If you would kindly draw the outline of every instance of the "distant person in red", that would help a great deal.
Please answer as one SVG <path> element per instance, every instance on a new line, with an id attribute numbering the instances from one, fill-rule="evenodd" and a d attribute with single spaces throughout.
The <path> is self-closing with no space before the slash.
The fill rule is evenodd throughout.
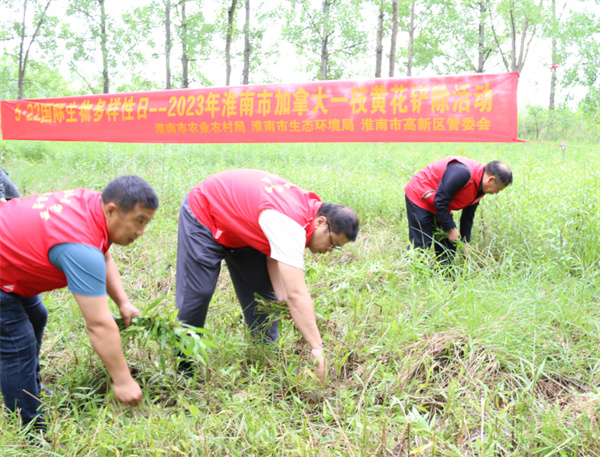
<path id="1" fill-rule="evenodd" d="M 41 380 L 40 374 L 39 353 L 48 314 L 39 293 L 68 286 L 81 310 L 91 343 L 109 372 L 116 399 L 125 404 L 139 404 L 143 398 L 140 387 L 131 376 L 122 351 L 119 331 L 109 309 L 107 295 L 116 303 L 126 325 L 140 312 L 131 303 L 123 287 L 118 269 L 109 251 L 111 244 L 129 245 L 144 233 L 146 226 L 154 216 L 159 203 L 156 193 L 146 181 L 136 176 L 121 176 L 109 183 L 102 193 L 86 189 L 78 189 L 34 195 L 8 201 L 0 205 L 0 383 L 5 406 L 11 411 L 20 413 L 24 425 L 34 421 L 33 429 L 44 431 L 46 424 L 39 399 Z"/>
<path id="2" fill-rule="evenodd" d="M 466 157 L 448 157 L 434 162 L 415 174 L 405 188 L 405 195 L 410 241 L 413 248 L 428 248 L 434 243 L 436 253 L 441 262 L 446 263 L 452 260 L 456 251 L 456 242 L 460 239 L 466 243 L 470 243 L 474 215 L 479 202 L 484 195 L 498 193 L 512 183 L 513 179 L 512 173 L 508 166 L 498 161 L 493 161 L 485 165 Z M 462 210 L 460 221 L 460 231 L 457 227 L 452 216 L 452 210 Z M 440 229 L 447 235 L 435 240 L 434 230 Z"/>
<path id="3" fill-rule="evenodd" d="M 207 311 L 218 280 L 221 262 L 225 260 L 246 321 L 253 335 L 268 343 L 278 341 L 278 322 L 270 322 L 269 316 L 257 312 L 256 294 L 267 300 L 285 302 L 289 307 L 292 319 L 311 348 L 311 360 L 316 363 L 316 373 L 323 382 L 326 374 L 326 364 L 321 337 L 316 321 L 313 304 L 304 276 L 304 251 L 306 247 L 313 253 L 328 253 L 356 239 L 359 229 L 359 221 L 355 212 L 346 206 L 323 203 L 318 196 L 295 185 L 280 177 L 264 171 L 239 169 L 217 173 L 200 182 L 185 198 L 180 209 L 178 236 L 176 282 L 176 301 L 179 319 L 195 327 L 204 327 Z M 194 369 L 191 361 L 185 360 L 180 365 L 180 370 L 188 372 Z"/>

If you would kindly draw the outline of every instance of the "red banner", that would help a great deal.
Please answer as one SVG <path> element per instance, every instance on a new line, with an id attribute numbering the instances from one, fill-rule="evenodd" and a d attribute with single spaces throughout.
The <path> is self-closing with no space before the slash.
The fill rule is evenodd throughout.
<path id="1" fill-rule="evenodd" d="M 419 78 L 378 79 L 363 81 L 321 81 L 298 84 L 279 84 L 115 94 L 1 102 L 2 139 L 150 143 L 239 143 L 368 142 L 517 142 L 517 73 Z"/>

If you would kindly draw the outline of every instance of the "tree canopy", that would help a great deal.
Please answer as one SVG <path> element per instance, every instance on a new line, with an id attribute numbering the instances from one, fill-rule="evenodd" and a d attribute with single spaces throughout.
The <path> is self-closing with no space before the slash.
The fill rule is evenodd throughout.
<path id="1" fill-rule="evenodd" d="M 106 0 L 0 0 L 0 46 L 4 52 L 0 64 L 0 94 L 7 99 L 92 93 L 283 82 L 305 80 L 416 76 L 514 71 L 544 90 L 550 109 L 577 98 L 584 110 L 597 111 L 600 97 L 600 0 L 341 0 L 286 0 L 276 4 L 262 0 L 195 1 L 187 0 L 138 0 L 120 3 Z"/>

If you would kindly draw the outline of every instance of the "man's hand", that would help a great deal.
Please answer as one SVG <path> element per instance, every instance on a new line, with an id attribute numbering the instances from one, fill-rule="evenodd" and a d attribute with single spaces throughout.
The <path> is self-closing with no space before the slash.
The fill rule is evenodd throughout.
<path id="1" fill-rule="evenodd" d="M 119 310 L 120 314 L 123 319 L 123 322 L 126 328 L 131 324 L 131 319 L 136 316 L 138 316 L 142 314 L 140 310 L 134 306 L 134 305 L 127 301 L 127 302 L 123 303 L 119 306 Z"/>
<path id="2" fill-rule="evenodd" d="M 467 243 L 462 243 L 460 246 L 460 250 L 462 254 L 466 257 L 469 257 L 472 247 Z"/>
<path id="3" fill-rule="evenodd" d="M 142 392 L 140 387 L 137 382 L 130 378 L 124 382 L 120 384 L 114 383 L 113 388 L 114 393 L 115 397 L 119 402 L 130 405 L 138 405 L 142 400 Z"/>
<path id="4" fill-rule="evenodd" d="M 8 201 L 4 198 L 2 197 L 1 197 L 0 198 L 0 203 L 4 203 Z"/>
<path id="5" fill-rule="evenodd" d="M 448 238 L 450 241 L 455 242 L 460 239 L 461 233 L 460 235 L 460 231 L 456 228 L 452 228 L 448 233 Z"/>
<path id="6" fill-rule="evenodd" d="M 326 383 L 327 367 L 327 362 L 323 354 L 322 349 L 311 349 L 311 360 L 314 366 L 315 372 L 317 376 L 324 385 Z"/>
<path id="7" fill-rule="evenodd" d="M 74 297 L 78 304 L 84 317 L 88 333 L 92 346 L 99 356 L 108 371 L 113 383 L 115 396 L 119 402 L 134 405 L 140 403 L 142 399 L 141 387 L 133 380 L 122 351 L 120 334 L 117 325 L 110 312 L 106 296 L 85 296 L 74 293 Z M 125 311 L 131 320 L 131 312 L 136 308 L 131 305 L 126 307 Z"/>

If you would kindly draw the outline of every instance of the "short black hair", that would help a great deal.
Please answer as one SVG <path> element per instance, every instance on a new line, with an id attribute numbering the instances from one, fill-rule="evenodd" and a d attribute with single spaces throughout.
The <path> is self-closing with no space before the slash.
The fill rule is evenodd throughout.
<path id="1" fill-rule="evenodd" d="M 337 234 L 343 234 L 350 241 L 355 241 L 359 231 L 359 220 L 357 215 L 352 209 L 342 205 L 327 203 L 323 203 L 320 208 L 317 214 L 317 217 L 323 216 L 326 217 L 328 223 L 331 231 Z"/>
<path id="2" fill-rule="evenodd" d="M 102 192 L 102 204 L 115 203 L 120 213 L 127 213 L 133 210 L 138 203 L 143 207 L 148 209 L 155 210 L 158 208 L 159 204 L 158 196 L 150 184 L 140 177 L 129 175 L 124 175 L 116 178 L 107 185 Z"/>
<path id="3" fill-rule="evenodd" d="M 489 175 L 495 177 L 498 183 L 503 186 L 509 186 L 513 181 L 513 176 L 512 172 L 509 167 L 505 164 L 501 162 L 497 161 L 490 161 L 485 165 L 484 172 Z"/>

